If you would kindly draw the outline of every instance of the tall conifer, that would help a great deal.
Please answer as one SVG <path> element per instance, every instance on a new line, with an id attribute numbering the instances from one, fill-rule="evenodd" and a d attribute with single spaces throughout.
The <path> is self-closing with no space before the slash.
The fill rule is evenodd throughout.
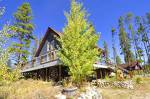
<path id="1" fill-rule="evenodd" d="M 124 21 L 123 17 L 120 17 L 119 20 L 119 36 L 120 44 L 122 51 L 123 56 L 124 54 L 124 59 L 126 63 L 130 64 L 134 59 L 133 54 L 131 50 L 131 48 L 130 41 L 125 30 L 124 26 L 124 22 L 122 21 Z"/>
<path id="2" fill-rule="evenodd" d="M 33 38 L 33 33 L 32 33 L 34 26 L 33 28 L 32 17 L 32 13 L 31 8 L 29 3 L 24 3 L 18 8 L 17 12 L 14 13 L 14 17 L 15 21 L 12 27 L 12 29 L 15 33 L 16 34 L 12 37 L 15 39 L 16 43 L 13 44 L 13 48 L 12 48 L 15 53 L 15 58 L 16 64 L 23 64 L 21 63 L 26 62 L 29 54 L 29 50 L 28 52 L 30 45 L 31 41 L 34 37 Z"/>

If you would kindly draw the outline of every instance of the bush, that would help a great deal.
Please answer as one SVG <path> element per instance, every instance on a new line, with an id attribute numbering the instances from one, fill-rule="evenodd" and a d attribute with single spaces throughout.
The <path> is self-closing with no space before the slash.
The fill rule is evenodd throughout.
<path id="1" fill-rule="evenodd" d="M 136 83 L 139 84 L 142 82 L 142 78 L 141 77 L 137 77 L 136 79 Z"/>
<path id="2" fill-rule="evenodd" d="M 144 68 L 144 73 L 148 74 L 149 72 L 150 74 L 150 65 L 145 65 Z"/>
<path id="3" fill-rule="evenodd" d="M 124 80 L 124 76 L 122 70 L 117 70 L 116 73 L 116 79 L 120 81 Z"/>
<path id="4" fill-rule="evenodd" d="M 18 81 L 21 76 L 20 70 L 16 68 L 17 69 L 12 70 L 6 69 L 7 70 L 1 69 L 0 72 L 0 86 L 9 84 L 13 82 Z"/>

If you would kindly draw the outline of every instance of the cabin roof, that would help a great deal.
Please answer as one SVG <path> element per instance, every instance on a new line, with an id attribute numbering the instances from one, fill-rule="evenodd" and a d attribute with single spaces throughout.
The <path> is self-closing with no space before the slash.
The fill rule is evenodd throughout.
<path id="1" fill-rule="evenodd" d="M 35 57 L 38 57 L 44 45 L 49 34 L 49 33 L 53 33 L 59 37 L 64 33 L 62 33 L 57 31 L 49 27 L 48 28 L 39 46 L 35 54 Z"/>
<path id="2" fill-rule="evenodd" d="M 35 54 L 35 57 L 38 57 L 44 45 L 49 34 L 49 33 L 53 33 L 59 37 L 61 37 L 63 34 L 63 32 L 59 32 L 49 27 L 48 28 L 39 46 Z M 98 51 L 102 50 L 102 54 L 104 55 L 104 50 L 97 46 L 96 47 L 100 50 Z"/>
<path id="3" fill-rule="evenodd" d="M 123 68 L 132 67 L 138 66 L 141 67 L 139 63 L 140 62 L 134 61 L 136 62 L 133 62 L 129 64 L 119 64 L 118 66 Z"/>

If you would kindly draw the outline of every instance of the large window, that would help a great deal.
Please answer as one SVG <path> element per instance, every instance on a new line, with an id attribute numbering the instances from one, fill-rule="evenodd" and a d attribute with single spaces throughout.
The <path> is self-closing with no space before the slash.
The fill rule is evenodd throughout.
<path id="1" fill-rule="evenodd" d="M 47 51 L 51 51 L 54 50 L 55 44 L 54 40 L 50 41 L 52 42 L 48 42 L 47 47 Z"/>
<path id="2" fill-rule="evenodd" d="M 50 51 L 50 42 L 48 42 L 47 45 L 47 51 Z"/>

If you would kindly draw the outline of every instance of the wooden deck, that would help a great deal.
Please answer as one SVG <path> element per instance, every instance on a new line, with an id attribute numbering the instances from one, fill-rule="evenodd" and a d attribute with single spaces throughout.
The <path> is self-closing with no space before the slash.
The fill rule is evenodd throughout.
<path id="1" fill-rule="evenodd" d="M 42 56 L 37 57 L 31 61 L 27 62 L 22 70 L 22 74 L 24 72 L 26 72 L 32 71 L 44 68 L 53 67 L 51 66 L 61 65 L 61 63 L 56 55 L 56 52 L 58 51 L 51 51 L 47 53 L 44 55 L 40 55 Z"/>

